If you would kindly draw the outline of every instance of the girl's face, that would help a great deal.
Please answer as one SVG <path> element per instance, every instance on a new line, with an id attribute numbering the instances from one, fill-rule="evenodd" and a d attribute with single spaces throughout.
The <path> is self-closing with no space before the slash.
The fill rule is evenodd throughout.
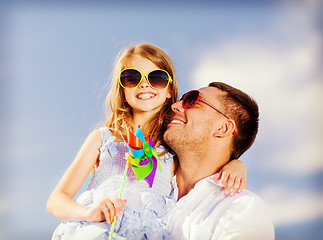
<path id="1" fill-rule="evenodd" d="M 132 89 L 128 89 L 124 88 L 124 92 L 126 101 L 133 109 L 133 114 L 148 112 L 156 113 L 161 109 L 166 99 L 171 97 L 169 87 L 161 90 L 156 90 L 150 87 L 147 81 L 146 77 L 144 77 L 141 82 L 137 87 Z M 160 69 L 156 65 L 149 60 L 145 58 L 138 56 L 134 56 L 128 63 L 124 68 L 134 68 L 138 70 L 143 74 L 145 74 L 156 69 Z"/>

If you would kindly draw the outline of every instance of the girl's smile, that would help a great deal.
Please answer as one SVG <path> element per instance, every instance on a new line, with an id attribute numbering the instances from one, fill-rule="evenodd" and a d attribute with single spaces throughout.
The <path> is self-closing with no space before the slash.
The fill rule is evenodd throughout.
<path id="1" fill-rule="evenodd" d="M 148 100 L 155 97 L 156 95 L 156 94 L 149 92 L 145 92 L 137 94 L 137 98 L 141 100 Z"/>

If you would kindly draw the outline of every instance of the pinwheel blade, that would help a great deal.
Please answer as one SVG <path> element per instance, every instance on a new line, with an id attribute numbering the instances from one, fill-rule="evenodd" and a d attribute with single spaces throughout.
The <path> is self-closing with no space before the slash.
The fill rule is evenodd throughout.
<path id="1" fill-rule="evenodd" d="M 151 187 L 152 187 L 156 172 L 157 166 L 157 159 L 154 157 L 152 157 L 150 163 L 152 163 L 152 169 L 150 173 L 145 177 L 145 179 L 148 183 L 151 189 Z"/>
<path id="2" fill-rule="evenodd" d="M 145 138 L 142 132 L 139 127 L 138 125 L 135 135 L 135 136 L 139 138 L 142 142 L 145 142 Z"/>
<path id="3" fill-rule="evenodd" d="M 156 146 L 155 145 L 155 144 L 149 136 L 147 137 L 145 137 L 146 142 L 148 142 L 148 144 L 152 147 Z"/>
<path id="4" fill-rule="evenodd" d="M 126 160 L 130 162 L 132 165 L 136 166 L 140 166 L 140 162 L 141 162 L 140 158 L 138 158 L 134 159 L 129 153 L 126 153 Z"/>
<path id="5" fill-rule="evenodd" d="M 129 145 L 128 150 L 130 146 L 131 149 L 137 150 L 142 149 L 142 145 L 143 141 L 134 134 L 127 128 L 126 127 L 126 131 L 128 140 L 128 147 Z"/>
<path id="6" fill-rule="evenodd" d="M 144 155 L 144 151 L 143 149 L 135 150 L 134 150 L 130 148 L 131 149 L 128 149 L 130 153 L 133 158 L 139 158 L 143 156 Z"/>
<path id="7" fill-rule="evenodd" d="M 161 172 L 162 170 L 158 157 L 156 149 L 152 149 L 153 156 L 157 159 L 157 167 Z"/>
<path id="8" fill-rule="evenodd" d="M 153 164 L 151 160 L 148 164 L 141 166 L 136 166 L 132 165 L 132 168 L 134 172 L 137 177 L 137 181 L 141 180 L 148 176 L 151 172 L 153 168 Z"/>

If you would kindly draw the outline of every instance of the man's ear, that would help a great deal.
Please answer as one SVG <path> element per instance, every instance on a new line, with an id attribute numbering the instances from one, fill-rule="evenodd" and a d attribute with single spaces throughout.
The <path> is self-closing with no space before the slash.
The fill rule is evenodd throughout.
<path id="1" fill-rule="evenodd" d="M 218 127 L 215 131 L 213 135 L 213 136 L 218 137 L 225 137 L 235 133 L 236 126 L 235 121 L 231 119 L 228 119 L 225 121 L 220 125 Z"/>

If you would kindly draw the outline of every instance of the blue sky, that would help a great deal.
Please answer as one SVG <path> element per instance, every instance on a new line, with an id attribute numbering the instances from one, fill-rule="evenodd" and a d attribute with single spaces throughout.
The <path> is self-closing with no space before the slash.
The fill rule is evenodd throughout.
<path id="1" fill-rule="evenodd" d="M 116 54 L 126 45 L 135 42 L 151 42 L 166 50 L 174 61 L 180 88 L 180 94 L 192 89 L 205 86 L 212 81 L 222 81 L 239 88 L 256 98 L 260 108 L 260 128 L 255 144 L 242 158 L 248 169 L 248 188 L 259 195 L 267 204 L 274 221 L 277 239 L 320 239 L 323 225 L 323 189 L 320 184 L 323 179 L 323 117 L 321 104 L 323 100 L 322 61 L 322 28 L 319 9 L 321 2 L 314 0 L 309 2 L 298 1 L 296 5 L 288 1 L 262 4 L 253 2 L 225 4 L 202 2 L 153 4 L 142 1 L 138 4 L 101 3 L 91 4 L 64 3 L 46 4 L 38 2 L 22 3 L 4 3 L 1 12 L 1 66 L 0 70 L 1 88 L 0 148 L 1 154 L 0 169 L 0 239 L 48 239 L 59 221 L 46 212 L 46 201 L 59 179 L 73 159 L 83 141 L 92 129 L 100 125 L 104 119 L 103 102 L 109 87 L 104 87 L 110 76 Z"/>

